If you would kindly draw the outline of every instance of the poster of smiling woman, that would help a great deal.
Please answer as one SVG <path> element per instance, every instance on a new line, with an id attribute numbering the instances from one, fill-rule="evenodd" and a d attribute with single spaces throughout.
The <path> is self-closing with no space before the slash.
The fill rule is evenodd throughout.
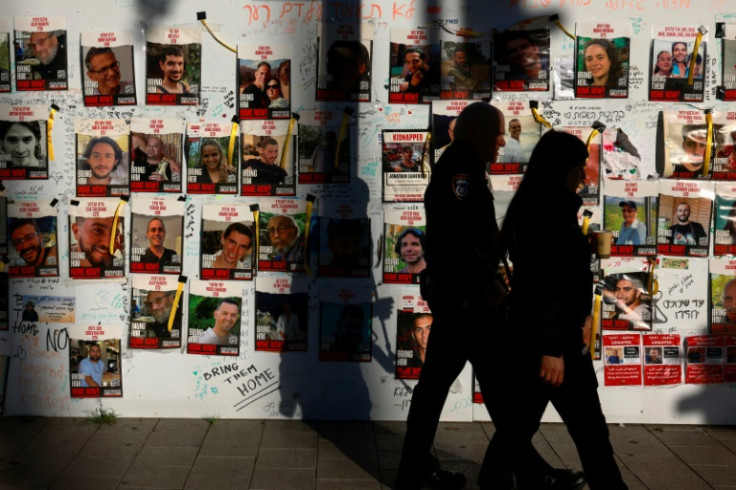
<path id="1" fill-rule="evenodd" d="M 575 96 L 579 98 L 628 98 L 629 74 L 629 53 L 631 30 L 630 23 L 577 23 L 576 28 L 576 61 Z"/>

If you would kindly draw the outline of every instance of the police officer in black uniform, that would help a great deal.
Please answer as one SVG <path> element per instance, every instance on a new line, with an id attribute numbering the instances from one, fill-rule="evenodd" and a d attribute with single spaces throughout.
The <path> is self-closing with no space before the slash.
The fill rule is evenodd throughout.
<path id="1" fill-rule="evenodd" d="M 448 391 L 468 360 L 472 363 L 488 408 L 495 422 L 493 387 L 503 374 L 502 366 L 495 366 L 494 355 L 490 348 L 499 333 L 494 327 L 502 309 L 498 307 L 505 297 L 505 288 L 497 270 L 500 260 L 499 235 L 492 195 L 487 184 L 485 171 L 488 163 L 496 160 L 499 146 L 505 146 L 503 115 L 494 107 L 482 102 L 476 102 L 465 108 L 456 120 L 454 140 L 435 166 L 424 198 L 426 213 L 426 267 L 421 279 L 422 295 L 428 302 L 434 317 L 424 366 L 413 394 L 407 421 L 407 428 L 395 490 L 419 489 L 428 477 L 436 487 L 445 489 L 462 488 L 466 478 L 458 473 L 440 470 L 438 461 L 429 453 Z M 569 488 L 566 483 L 582 479 L 581 475 L 563 470 L 552 470 L 529 444 L 527 455 L 532 464 L 540 465 L 556 486 L 550 488 Z M 484 460 L 480 482 L 484 481 L 485 468 L 489 466 Z M 509 484 L 513 485 L 509 468 Z"/>

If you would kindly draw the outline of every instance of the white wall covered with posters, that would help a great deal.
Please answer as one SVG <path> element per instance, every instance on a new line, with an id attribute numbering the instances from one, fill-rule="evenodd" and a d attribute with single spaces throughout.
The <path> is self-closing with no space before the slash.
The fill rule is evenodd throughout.
<path id="1" fill-rule="evenodd" d="M 355 104 L 351 139 L 358 145 L 350 185 L 299 185 L 296 194 L 351 199 L 357 195 L 368 199 L 374 244 L 379 242 L 383 220 L 380 131 L 384 129 L 422 129 L 428 126 L 430 105 L 388 104 L 389 32 L 393 27 L 413 28 L 439 21 L 455 30 L 460 25 L 482 33 L 532 16 L 557 14 L 571 32 L 579 21 L 623 22 L 632 24 L 630 95 L 624 100 L 553 100 L 550 92 L 494 95 L 494 100 L 539 99 L 543 115 L 555 125 L 588 126 L 595 120 L 624 130 L 640 150 L 643 176 L 654 173 L 656 116 L 666 105 L 647 101 L 651 24 L 705 25 L 712 33 L 716 22 L 736 22 L 736 3 L 732 0 L 531 0 L 481 1 L 337 0 L 292 2 L 235 0 L 226 2 L 115 0 L 3 2 L 1 17 L 42 15 L 66 17 L 69 54 L 69 91 L 0 94 L 0 105 L 59 105 L 53 132 L 56 160 L 50 164 L 50 180 L 5 182 L 4 195 L 27 200 L 60 200 L 59 231 L 60 278 L 10 280 L 10 330 L 0 332 L 0 354 L 9 356 L 4 414 L 81 416 L 101 406 L 123 416 L 259 418 L 343 418 L 404 420 L 415 381 L 395 380 L 396 308 L 403 291 L 414 287 L 381 284 L 381 267 L 373 268 L 373 279 L 352 281 L 309 277 L 310 294 L 315 298 L 321 288 L 344 284 L 374 289 L 372 361 L 368 363 L 318 362 L 319 317 L 316 307 L 310 308 L 307 352 L 273 353 L 254 351 L 254 282 L 244 282 L 241 348 L 238 358 L 188 355 L 185 348 L 173 352 L 129 350 L 125 334 L 121 350 L 124 393 L 122 399 L 70 399 L 66 324 L 40 324 L 24 333 L 19 328 L 18 295 L 75 296 L 77 324 L 119 324 L 125 333 L 130 313 L 130 283 L 77 283 L 68 278 L 68 236 L 65 207 L 74 192 L 74 120 L 84 118 L 170 117 L 192 122 L 202 119 L 228 121 L 235 113 L 235 56 L 203 31 L 200 107 L 155 107 L 144 105 L 145 33 L 150 26 L 197 25 L 197 12 L 206 9 L 208 22 L 230 46 L 267 40 L 292 45 L 292 111 L 329 107 L 341 111 L 344 103 L 315 103 L 316 37 L 322 22 L 355 21 L 373 27 L 372 102 Z M 603 387 L 599 390 L 606 415 L 611 422 L 736 423 L 736 388 L 733 384 L 689 385 L 683 383 L 666 387 Z M 85 108 L 81 100 L 82 71 L 79 58 L 79 32 L 102 29 L 135 31 L 135 68 L 140 103 L 133 107 Z M 443 416 L 444 420 L 468 421 L 489 419 L 482 405 L 472 404 L 472 372 L 468 365 L 452 388 Z M 184 228 L 196 230 L 184 243 L 184 275 L 198 277 L 200 205 L 207 201 L 242 199 L 189 195 Z M 735 105 L 715 100 L 715 86 L 720 83 L 720 50 L 714 37 L 710 37 L 706 101 L 696 105 L 724 110 Z M 571 57 L 575 43 L 552 25 L 551 58 Z M 654 321 L 654 331 L 687 335 L 670 314 L 667 321 Z M 680 278 L 660 277 L 661 301 Z M 524 363 L 524 346 L 488 345 L 489 357 L 498 349 L 514 349 Z M 707 282 L 702 290 L 691 290 L 692 297 L 707 299 Z M 708 268 L 705 260 L 693 263 L 693 268 Z M 603 364 L 596 362 L 602 384 Z M 558 419 L 550 408 L 546 420 Z M 471 230 L 456 230 L 460 238 Z M 462 324 L 457 326 L 458 335 L 464 335 Z"/>

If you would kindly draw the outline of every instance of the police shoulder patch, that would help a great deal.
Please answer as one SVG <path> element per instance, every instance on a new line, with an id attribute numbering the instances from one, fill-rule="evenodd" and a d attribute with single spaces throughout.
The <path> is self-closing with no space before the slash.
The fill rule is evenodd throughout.
<path id="1" fill-rule="evenodd" d="M 469 186 L 470 182 L 468 174 L 457 174 L 452 177 L 452 183 L 453 191 L 455 195 L 458 200 L 463 200 L 468 197 L 469 191 Z"/>

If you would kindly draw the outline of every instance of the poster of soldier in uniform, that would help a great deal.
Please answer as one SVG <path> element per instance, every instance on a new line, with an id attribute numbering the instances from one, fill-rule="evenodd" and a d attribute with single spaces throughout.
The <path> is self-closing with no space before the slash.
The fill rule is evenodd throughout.
<path id="1" fill-rule="evenodd" d="M 489 99 L 491 95 L 491 43 L 490 39 L 475 38 L 472 42 L 468 41 L 460 42 L 454 40 L 441 40 L 441 85 L 440 98 L 445 99 L 467 99 L 474 100 Z"/>

